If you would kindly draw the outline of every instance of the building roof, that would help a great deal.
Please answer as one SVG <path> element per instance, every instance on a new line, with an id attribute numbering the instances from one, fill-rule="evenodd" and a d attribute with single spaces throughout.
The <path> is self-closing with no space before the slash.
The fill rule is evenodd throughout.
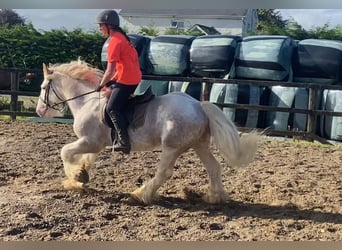
<path id="1" fill-rule="evenodd" d="M 206 19 L 210 18 L 219 19 L 240 19 L 246 15 L 248 9 L 207 9 L 209 10 L 201 9 L 172 9 L 174 10 L 166 9 L 123 9 L 118 13 L 123 17 L 152 17 L 185 18 L 193 18 Z"/>
<path id="2" fill-rule="evenodd" d="M 189 30 L 190 32 L 196 29 L 198 30 L 205 35 L 217 35 L 222 34 L 213 27 L 211 27 L 199 24 L 196 24 L 192 26 Z"/>

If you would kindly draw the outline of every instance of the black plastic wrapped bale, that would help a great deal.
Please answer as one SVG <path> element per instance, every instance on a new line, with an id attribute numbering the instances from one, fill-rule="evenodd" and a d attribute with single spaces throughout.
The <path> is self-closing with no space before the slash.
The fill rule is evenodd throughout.
<path id="1" fill-rule="evenodd" d="M 252 84 L 246 85 L 231 84 L 217 83 L 213 83 L 210 93 L 209 101 L 214 103 L 223 104 L 244 104 L 259 105 L 263 90 L 260 86 L 256 86 Z M 227 107 L 223 107 L 222 109 L 225 116 L 239 126 L 243 127 L 256 128 L 263 125 L 260 125 L 259 110 L 250 110 L 238 109 Z"/>
<path id="2" fill-rule="evenodd" d="M 293 76 L 292 73 L 292 58 L 296 44 L 294 40 L 287 36 L 274 36 L 271 35 L 267 36 L 252 36 L 244 37 L 238 46 L 232 74 L 232 78 L 264 80 L 285 81 L 291 81 Z"/>
<path id="3" fill-rule="evenodd" d="M 188 76 L 190 69 L 190 63 L 189 59 L 190 55 L 190 47 L 192 42 L 195 37 L 194 36 L 180 35 L 164 35 L 153 38 L 151 41 L 148 53 L 148 58 L 152 65 L 152 74 L 155 75 L 183 76 Z"/>
<path id="4" fill-rule="evenodd" d="M 342 141 L 342 117 L 338 116 L 333 116 L 323 115 L 320 120 L 320 124 L 321 136 L 325 138 L 338 141 Z M 322 105 L 321 109 L 328 111 L 338 112 L 342 112 L 342 91 L 340 90 L 324 90 L 323 92 Z"/>
<path id="5" fill-rule="evenodd" d="M 128 36 L 136 49 L 138 53 L 140 66 L 141 70 L 143 74 L 151 74 L 152 70 L 152 66 L 149 61 L 148 58 L 148 52 L 151 40 L 151 38 L 149 37 L 137 34 L 128 34 Z"/>
<path id="6" fill-rule="evenodd" d="M 152 90 L 152 91 L 156 96 L 163 95 L 168 93 L 169 83 L 169 81 L 153 80 L 142 80 L 137 87 L 134 93 L 135 94 L 140 95 L 138 94 L 143 94 L 148 87 L 151 86 Z"/>
<path id="7" fill-rule="evenodd" d="M 269 100 L 268 105 L 271 106 L 289 108 L 304 109 L 308 109 L 308 90 L 304 88 L 290 87 L 276 86 L 272 86 L 271 91 L 269 96 Z M 307 115 L 305 114 L 293 113 L 277 111 L 267 111 L 265 126 L 278 131 L 285 131 L 289 130 L 298 131 L 306 131 L 307 121 Z"/>
<path id="8" fill-rule="evenodd" d="M 333 84 L 342 83 L 342 41 L 338 41 L 319 39 L 306 39 L 298 42 L 298 47 L 294 56 L 293 67 L 294 81 L 299 82 L 312 83 Z"/>
<path id="9" fill-rule="evenodd" d="M 202 82 L 190 82 L 174 81 L 170 81 L 169 84 L 169 92 L 183 92 L 188 94 L 198 100 L 201 100 L 202 88 Z"/>
<path id="10" fill-rule="evenodd" d="M 309 90 L 305 88 L 295 87 L 272 86 L 270 92 L 268 99 L 268 103 L 266 105 L 270 106 L 290 108 L 301 109 L 307 110 L 309 101 Z M 265 119 L 265 126 L 275 130 L 282 131 L 290 130 L 293 131 L 306 131 L 307 129 L 308 115 L 303 113 L 294 113 L 275 111 L 267 111 Z M 317 108 L 321 106 L 322 92 L 321 90 L 318 90 L 315 104 L 314 104 Z M 316 123 L 316 129 L 313 133 L 319 133 L 319 125 L 318 121 L 312 121 Z"/>
<path id="11" fill-rule="evenodd" d="M 228 74 L 235 57 L 235 52 L 237 45 L 242 39 L 240 36 L 224 35 L 208 35 L 204 36 L 201 36 L 194 39 L 191 45 L 190 52 L 190 66 L 191 74 L 195 76 L 206 77 L 210 77 L 221 78 Z"/>
<path id="12" fill-rule="evenodd" d="M 305 88 L 297 88 L 294 100 L 294 105 L 293 103 L 294 108 L 299 109 L 308 109 L 309 97 L 309 90 Z M 307 125 L 308 116 L 307 114 L 299 113 L 292 113 L 294 114 L 290 114 L 290 125 L 292 125 L 291 129 L 301 131 L 306 131 Z"/>

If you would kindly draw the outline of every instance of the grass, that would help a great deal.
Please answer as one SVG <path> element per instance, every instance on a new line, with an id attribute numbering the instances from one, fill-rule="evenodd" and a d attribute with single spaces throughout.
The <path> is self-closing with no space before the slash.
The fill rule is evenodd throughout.
<path id="1" fill-rule="evenodd" d="M 311 141 L 301 140 L 296 140 L 294 141 L 293 142 L 294 146 L 301 148 L 306 147 L 311 147 L 328 148 L 339 148 L 342 146 L 338 145 L 324 144 L 315 141 L 309 142 Z"/>
<path id="2" fill-rule="evenodd" d="M 324 149 L 341 149 L 342 145 L 342 142 L 330 140 L 328 141 L 332 143 L 333 144 L 325 144 L 321 143 L 318 141 L 310 141 L 303 139 L 298 139 L 282 137 L 270 137 L 264 142 L 269 143 L 273 143 L 278 141 L 287 143 L 296 148 L 303 148 L 314 147 Z"/>
<path id="3" fill-rule="evenodd" d="M 22 106 L 21 111 L 30 112 L 35 112 L 36 107 L 38 99 L 38 97 L 24 96 L 18 96 L 18 102 L 22 102 Z M 0 95 L 0 109 L 7 110 L 9 110 L 10 100 L 11 100 L 9 95 Z M 33 117 L 21 116 L 16 116 L 16 120 L 21 121 L 26 121 L 31 119 Z M 9 115 L 0 115 L 0 120 L 8 121 L 12 120 L 11 116 Z"/>
<path id="4" fill-rule="evenodd" d="M 18 101 L 22 103 L 22 107 L 20 111 L 27 112 L 31 112 L 35 113 L 38 100 L 38 97 L 26 96 L 18 96 Z M 73 123 L 73 119 L 65 118 L 56 118 L 46 119 L 35 116 L 30 117 L 17 115 L 16 120 L 20 121 L 24 121 L 45 122 L 50 122 L 65 123 L 69 123 L 67 124 Z M 0 95 L 0 110 L 9 110 L 10 100 L 10 96 L 8 95 Z M 10 115 L 0 115 L 0 120 L 5 121 L 11 121 L 12 119 Z"/>
<path id="5" fill-rule="evenodd" d="M 31 111 L 35 112 L 35 109 L 38 101 L 38 97 L 26 96 L 18 96 L 18 102 L 22 102 L 23 111 Z M 10 100 L 11 100 L 9 95 L 0 95 L 0 108 L 3 107 L 10 105 Z M 2 108 L 5 109 L 7 108 Z"/>
<path id="6" fill-rule="evenodd" d="M 19 121 L 27 121 L 33 118 L 30 117 L 24 116 L 16 116 L 16 120 Z M 11 116 L 7 115 L 0 115 L 0 120 L 3 121 L 10 121 L 12 120 Z"/>

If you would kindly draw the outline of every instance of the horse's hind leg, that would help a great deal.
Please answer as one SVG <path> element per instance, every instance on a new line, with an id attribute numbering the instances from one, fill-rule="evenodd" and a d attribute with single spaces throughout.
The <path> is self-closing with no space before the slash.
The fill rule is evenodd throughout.
<path id="1" fill-rule="evenodd" d="M 228 196 L 224 190 L 222 182 L 221 173 L 221 167 L 210 151 L 209 148 L 208 143 L 201 143 L 193 148 L 205 167 L 209 177 L 209 189 L 207 195 L 203 198 L 206 202 L 214 204 L 218 203 L 222 203 L 228 200 Z"/>
<path id="2" fill-rule="evenodd" d="M 82 189 L 85 183 L 89 182 L 89 177 L 88 172 L 95 160 L 98 153 L 90 153 L 90 148 L 88 143 L 84 139 L 80 139 L 76 141 L 66 145 L 62 148 L 61 153 L 61 157 L 63 161 L 64 169 L 66 175 L 68 180 L 63 181 L 64 188 L 69 189 Z"/>
<path id="3" fill-rule="evenodd" d="M 142 186 L 131 193 L 132 197 L 137 200 L 146 204 L 150 203 L 154 200 L 157 191 L 160 186 L 167 180 L 171 177 L 173 173 L 173 169 L 175 162 L 177 158 L 180 154 L 177 150 L 169 149 L 164 148 L 161 154 L 161 158 L 155 176 L 150 180 Z"/>

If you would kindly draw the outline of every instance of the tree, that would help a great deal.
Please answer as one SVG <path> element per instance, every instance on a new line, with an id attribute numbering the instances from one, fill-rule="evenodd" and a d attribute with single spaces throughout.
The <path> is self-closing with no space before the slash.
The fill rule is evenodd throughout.
<path id="1" fill-rule="evenodd" d="M 266 31 L 272 28 L 273 28 L 273 30 L 281 31 L 282 30 L 287 26 L 288 22 L 287 20 L 283 20 L 281 15 L 279 11 L 275 11 L 274 9 L 259 9 L 257 10 L 259 21 L 257 28 L 260 31 Z"/>
<path id="2" fill-rule="evenodd" d="M 153 37 L 158 36 L 159 31 L 154 27 L 152 26 L 147 26 L 149 27 L 144 26 L 143 28 L 142 26 L 138 32 L 138 34 L 146 35 L 147 36 L 151 36 Z"/>
<path id="3" fill-rule="evenodd" d="M 285 30 L 284 28 L 284 35 L 290 36 L 291 37 L 297 40 L 301 40 L 305 39 L 310 38 L 310 36 L 309 32 L 305 30 L 302 26 L 295 21 L 294 20 L 290 20 L 287 26 Z"/>
<path id="4" fill-rule="evenodd" d="M 25 19 L 21 17 L 14 11 L 10 9 L 0 9 L 0 25 L 7 25 L 10 27 L 14 26 L 15 25 L 25 25 Z"/>
<path id="5" fill-rule="evenodd" d="M 259 22 L 257 25 L 258 34 L 271 35 L 280 35 L 289 36 L 297 40 L 310 39 L 310 38 L 315 39 L 341 40 L 342 40 L 342 26 L 340 25 L 334 28 L 331 28 L 328 23 L 322 26 L 314 28 L 315 29 L 306 30 L 299 24 L 293 19 L 287 20 L 283 20 L 279 11 L 275 11 L 274 9 L 258 9 Z"/>
<path id="6" fill-rule="evenodd" d="M 342 25 L 339 25 L 334 28 L 330 28 L 329 23 L 328 25 L 327 23 L 320 27 L 316 27 L 315 29 L 309 31 L 310 35 L 312 38 L 321 39 L 341 40 L 342 40 Z"/>

